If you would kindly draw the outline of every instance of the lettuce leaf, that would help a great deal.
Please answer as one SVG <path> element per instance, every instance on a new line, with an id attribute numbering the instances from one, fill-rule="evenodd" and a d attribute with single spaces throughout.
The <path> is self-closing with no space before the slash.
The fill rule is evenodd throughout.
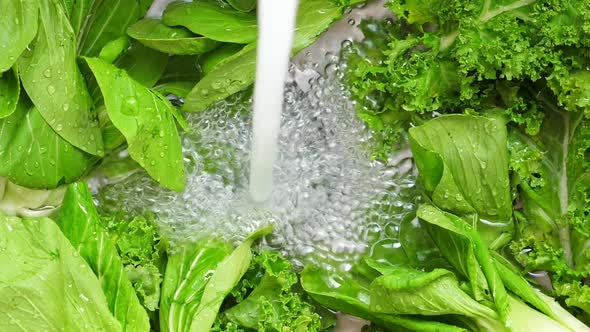
<path id="1" fill-rule="evenodd" d="M 149 331 L 150 326 L 147 314 L 138 299 L 115 247 L 110 240 L 106 231 L 102 226 L 91 195 L 86 183 L 79 182 L 69 185 L 64 198 L 64 202 L 57 219 L 57 223 L 64 234 L 92 269 L 100 281 L 102 289 L 106 296 L 109 309 L 122 325 L 124 331 Z"/>
<path id="2" fill-rule="evenodd" d="M 109 310 L 106 298 L 101 289 L 101 284 L 89 266 L 52 220 L 46 218 L 38 219 L 23 219 L 0 215 L 0 262 L 3 267 L 0 271 L 0 311 L 0 329 L 7 331 L 51 331 L 55 330 L 74 331 L 122 331 L 121 325 Z"/>
<path id="3" fill-rule="evenodd" d="M 249 267 L 252 257 L 251 247 L 254 241 L 270 232 L 271 228 L 266 227 L 256 231 L 244 240 L 236 249 L 232 250 L 231 245 L 224 241 L 213 238 L 206 237 L 194 243 L 187 243 L 178 248 L 170 257 L 167 264 L 162 289 L 162 299 L 160 305 L 160 327 L 162 331 L 178 332 L 187 331 L 209 331 L 213 325 L 219 310 L 225 298 L 238 283 Z"/>

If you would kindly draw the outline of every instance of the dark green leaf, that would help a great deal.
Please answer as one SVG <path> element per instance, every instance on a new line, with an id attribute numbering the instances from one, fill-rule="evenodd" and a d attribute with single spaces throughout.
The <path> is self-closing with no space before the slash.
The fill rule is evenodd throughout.
<path id="1" fill-rule="evenodd" d="M 95 77 L 102 92 L 110 119 L 126 138 L 130 156 L 140 164 L 157 181 L 168 188 L 179 191 L 183 189 L 186 179 L 185 179 L 180 141 L 174 119 L 175 109 L 166 99 L 130 78 L 125 72 L 99 59 L 91 58 L 85 58 Z"/>
<path id="2" fill-rule="evenodd" d="M 180 56 L 170 56 L 168 63 L 158 83 L 158 84 L 182 82 L 187 85 L 188 90 L 189 92 L 201 78 L 201 70 L 198 61 L 201 56 Z"/>
<path id="3" fill-rule="evenodd" d="M 63 183 L 68 183 L 78 180 L 95 162 L 97 158 L 74 147 L 55 132 L 45 121 L 36 107 L 31 107 L 21 99 L 15 112 L 10 116 L 0 120 L 0 174 L 13 182 L 29 188 L 35 188 L 52 189 Z"/>
<path id="4" fill-rule="evenodd" d="M 109 309 L 121 324 L 124 331 L 148 331 L 150 327 L 147 314 L 137 297 L 114 245 L 101 225 L 92 196 L 86 184 L 81 181 L 68 186 L 62 207 L 56 221 L 63 233 L 70 241 L 79 254 L 86 261 L 100 281 L 102 289 L 106 296 Z"/>
<path id="5" fill-rule="evenodd" d="M 146 87 L 152 87 L 161 77 L 168 63 L 168 56 L 165 54 L 149 48 L 137 42 L 132 42 L 130 47 L 119 57 L 115 63 L 116 66 L 126 71 L 129 76 Z"/>
<path id="6" fill-rule="evenodd" d="M 173 3 L 167 7 L 162 18 L 164 24 L 171 26 L 184 26 L 196 34 L 218 41 L 247 44 L 255 41 L 257 36 L 257 23 L 255 15 L 221 7 L 213 2 L 199 1 L 187 3 Z"/>
<path id="7" fill-rule="evenodd" d="M 195 36 L 189 31 L 182 27 L 170 27 L 160 22 L 162 21 L 155 19 L 143 19 L 130 26 L 127 30 L 128 35 L 137 40 L 146 46 L 167 54 L 186 55 L 193 55 L 205 53 L 215 48 L 219 43 L 211 39 L 204 37 Z"/>
<path id="8" fill-rule="evenodd" d="M 15 66 L 14 69 L 5 72 L 0 74 L 0 119 L 6 117 L 10 115 L 16 110 L 20 94 L 20 82 L 18 78 L 18 74 Z"/>
<path id="9" fill-rule="evenodd" d="M 94 155 L 102 156 L 104 152 L 101 133 L 96 120 L 96 114 L 92 109 L 92 102 L 89 96 L 86 86 L 76 62 L 76 55 L 73 32 L 63 8 L 55 1 L 41 1 L 40 4 L 39 29 L 36 40 L 31 51 L 26 51 L 18 61 L 19 70 L 22 83 L 29 96 L 45 120 L 60 136 L 73 145 L 82 150 Z"/>
<path id="10" fill-rule="evenodd" d="M 17 60 L 20 55 L 37 34 L 38 14 L 38 0 L 3 0 L 0 4 L 0 13 L 2 13 L 2 20 L 0 20 L 0 52 L 3 56 L 0 56 L 0 73 L 4 72 L 10 69 Z"/>

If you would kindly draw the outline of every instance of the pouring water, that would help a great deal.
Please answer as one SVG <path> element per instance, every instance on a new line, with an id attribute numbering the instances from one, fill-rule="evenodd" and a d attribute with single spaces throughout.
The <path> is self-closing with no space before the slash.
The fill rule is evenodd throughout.
<path id="1" fill-rule="evenodd" d="M 273 165 L 276 158 L 278 147 L 278 140 L 283 102 L 284 84 L 291 50 L 297 5 L 297 0 L 260 0 L 257 6 L 259 31 L 258 39 L 256 77 L 254 96 L 254 106 L 252 132 L 252 142 L 250 166 L 250 198 L 256 203 L 265 202 L 271 196 L 273 184 Z"/>

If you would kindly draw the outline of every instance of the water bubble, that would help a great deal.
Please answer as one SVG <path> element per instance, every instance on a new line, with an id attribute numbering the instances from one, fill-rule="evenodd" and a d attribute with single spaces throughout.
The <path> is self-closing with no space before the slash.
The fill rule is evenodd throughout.
<path id="1" fill-rule="evenodd" d="M 275 187 L 271 201 L 261 207 L 253 207 L 248 200 L 248 181 L 251 131 L 251 100 L 246 94 L 238 94 L 216 104 L 204 112 L 187 114 L 187 121 L 192 131 L 182 133 L 182 149 L 186 167 L 187 181 L 184 192 L 176 193 L 164 189 L 145 174 L 137 173 L 104 188 L 98 197 L 101 206 L 109 211 L 127 210 L 132 213 L 142 213 L 147 209 L 157 214 L 161 228 L 173 247 L 176 243 L 205 234 L 217 235 L 230 241 L 239 241 L 261 225 L 274 224 L 274 234 L 264 241 L 266 246 L 277 249 L 292 259 L 295 264 L 303 264 L 311 260 L 338 262 L 344 271 L 362 252 L 368 249 L 369 232 L 372 240 L 380 241 L 397 234 L 396 225 L 416 207 L 413 203 L 404 201 L 398 192 L 414 183 L 413 176 L 401 171 L 391 172 L 400 163 L 372 163 L 365 145 L 358 142 L 370 142 L 372 134 L 356 116 L 354 105 L 338 80 L 331 76 L 338 69 L 335 62 L 333 69 L 327 70 L 326 77 L 310 80 L 311 90 L 305 93 L 294 84 L 289 84 L 285 90 L 285 100 L 277 160 L 273 170 Z M 396 239 L 381 243 L 394 247 L 400 244 Z M 366 232 L 369 223 L 374 231 Z"/>
<path id="2" fill-rule="evenodd" d="M 356 21 L 353 19 L 349 19 L 348 22 L 348 24 L 352 26 L 356 24 Z"/>
<path id="3" fill-rule="evenodd" d="M 55 87 L 52 85 L 48 85 L 47 87 L 47 91 L 49 95 L 53 95 L 56 91 Z"/>
<path id="4" fill-rule="evenodd" d="M 47 78 L 50 78 L 51 76 L 51 71 L 49 68 L 47 69 L 43 72 L 43 76 Z"/>

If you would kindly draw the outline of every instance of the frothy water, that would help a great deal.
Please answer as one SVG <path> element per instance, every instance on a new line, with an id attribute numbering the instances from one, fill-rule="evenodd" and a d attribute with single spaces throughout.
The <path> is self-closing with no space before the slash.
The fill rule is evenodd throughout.
<path id="1" fill-rule="evenodd" d="M 251 137 L 251 101 L 242 95 L 233 96 L 202 113 L 188 115 L 187 119 L 193 131 L 183 134 L 182 141 L 188 180 L 183 194 L 165 190 L 144 174 L 136 174 L 120 182 L 109 185 L 98 196 L 102 209 L 114 211 L 123 209 L 131 213 L 154 212 L 171 242 L 197 238 L 205 234 L 212 234 L 236 242 L 262 225 L 274 224 L 273 236 L 266 240 L 266 245 L 276 248 L 293 259 L 295 263 L 304 263 L 308 260 L 339 262 L 345 270 L 350 262 L 367 248 L 367 239 L 374 228 L 397 227 L 402 217 L 414 208 L 412 203 L 401 201 L 400 190 L 414 185 L 408 151 L 393 152 L 388 162 L 370 161 L 368 147 L 372 135 L 355 115 L 354 106 L 336 75 L 328 79 L 321 77 L 312 81 L 312 88 L 305 93 L 292 82 L 285 87 L 285 101 L 279 141 L 279 148 L 273 174 L 274 186 L 271 198 L 264 206 L 254 207 L 249 203 L 248 180 Z"/>
<path id="2" fill-rule="evenodd" d="M 252 130 L 252 142 L 250 166 L 250 195 L 252 200 L 258 204 L 267 201 L 272 194 L 273 180 L 273 166 L 278 150 L 278 141 L 283 101 L 284 82 L 289 62 L 297 9 L 297 0 L 260 0 L 257 5 L 258 29 L 256 73 L 256 79 L 254 93 L 254 104 Z"/>

